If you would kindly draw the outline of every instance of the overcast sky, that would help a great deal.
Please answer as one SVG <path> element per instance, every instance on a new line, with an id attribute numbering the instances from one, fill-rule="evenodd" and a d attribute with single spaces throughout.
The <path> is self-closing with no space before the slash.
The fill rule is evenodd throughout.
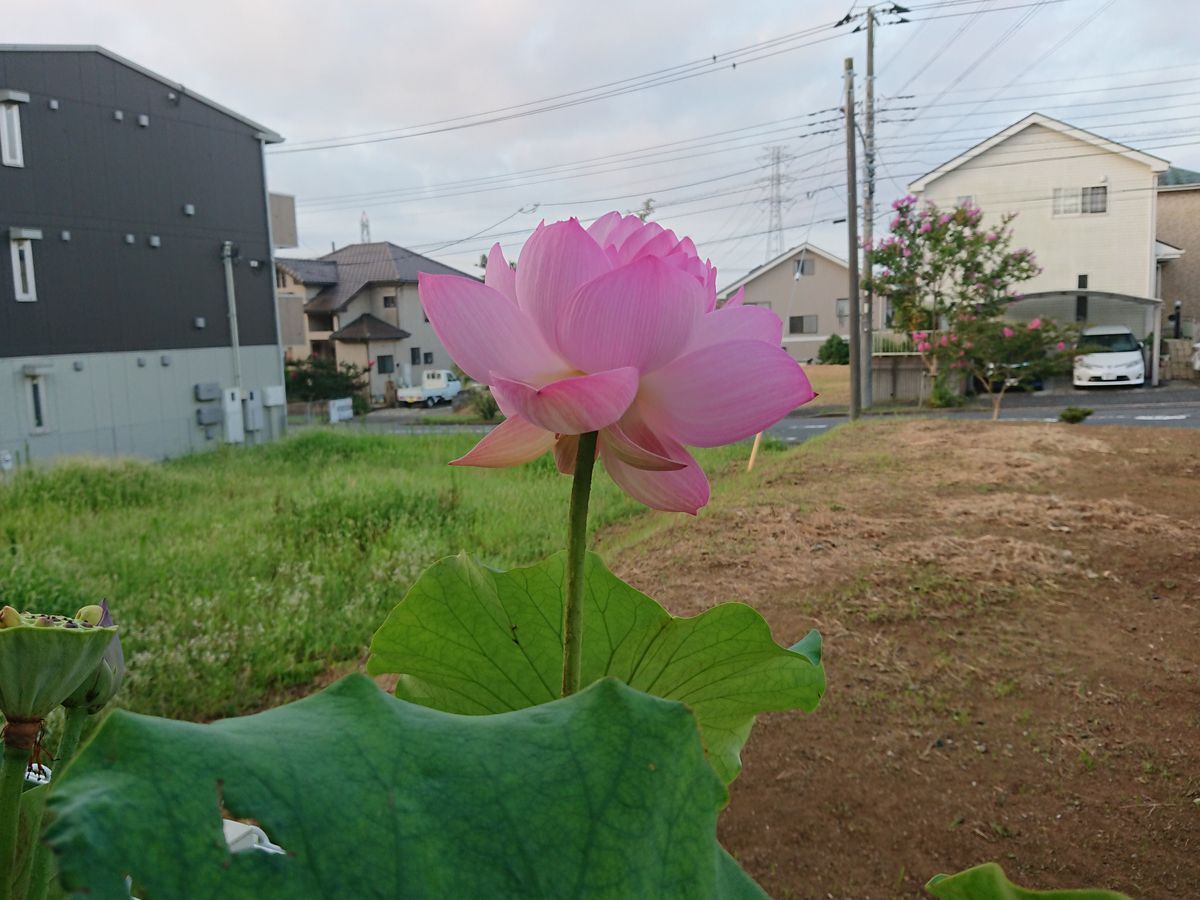
<path id="1" fill-rule="evenodd" d="M 297 196 L 301 247 L 284 255 L 317 255 L 359 239 L 359 215 L 367 211 L 373 240 L 390 240 L 468 270 L 497 238 L 512 256 L 538 219 L 593 218 L 610 209 L 633 210 L 651 196 L 659 207 L 653 218 L 694 239 L 719 267 L 725 285 L 764 261 L 768 252 L 770 147 L 782 146 L 785 247 L 809 239 L 842 256 L 846 251 L 845 209 L 844 140 L 835 107 L 841 103 L 843 58 L 853 56 L 860 75 L 865 69 L 865 34 L 828 26 L 865 5 L 841 0 L 697 0 L 651 3 L 644 0 L 459 2 L 266 0 L 206 2 L 45 0 L 6 8 L 3 31 L 7 42 L 100 44 L 262 123 L 288 139 L 268 151 L 270 189 Z M 1193 0 L 912 0 L 909 24 L 881 15 L 876 52 L 880 163 L 878 198 L 884 208 L 912 178 L 1034 110 L 1200 170 L 1200 30 Z M 589 98 L 588 88 L 637 88 L 637 77 L 665 70 L 663 79 L 695 76 L 539 114 L 413 137 L 413 127 L 465 117 L 563 95 L 556 103 Z"/>

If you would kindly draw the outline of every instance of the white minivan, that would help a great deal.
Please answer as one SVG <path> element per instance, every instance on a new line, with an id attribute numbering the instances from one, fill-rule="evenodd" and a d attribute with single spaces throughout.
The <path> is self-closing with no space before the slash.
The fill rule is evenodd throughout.
<path id="1" fill-rule="evenodd" d="M 1075 358 L 1073 382 L 1076 387 L 1128 385 L 1143 385 L 1145 380 L 1145 364 L 1143 354 L 1143 345 L 1127 326 L 1095 326 L 1084 329 L 1080 335 L 1078 346 L 1084 352 Z"/>

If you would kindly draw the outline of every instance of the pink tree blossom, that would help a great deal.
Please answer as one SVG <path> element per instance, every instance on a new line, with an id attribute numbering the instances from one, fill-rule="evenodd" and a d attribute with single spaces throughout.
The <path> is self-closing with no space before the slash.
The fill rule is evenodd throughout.
<path id="1" fill-rule="evenodd" d="M 1042 323 L 1040 318 L 1033 318 L 1028 324 L 1029 330 L 1035 331 L 1041 328 Z"/>
<path id="2" fill-rule="evenodd" d="M 711 447 L 733 442 L 763 430 L 815 395 L 800 366 L 782 348 L 782 322 L 769 309 L 743 306 L 741 292 L 716 309 L 716 268 L 700 259 L 691 240 L 638 218 L 611 212 L 584 229 L 576 219 L 539 226 L 525 244 L 513 271 L 497 245 L 491 249 L 483 285 L 468 277 L 420 274 L 420 299 L 431 324 L 454 360 L 470 377 L 490 386 L 506 419 L 455 464 L 500 468 L 526 463 L 553 449 L 560 472 L 572 473 L 580 434 L 599 431 L 598 453 L 612 479 L 632 497 L 656 509 L 694 513 L 709 500 L 709 481 L 684 445 Z"/>
<path id="3" fill-rule="evenodd" d="M 1002 333 L 1005 338 L 1010 338 L 1015 335 L 1015 331 L 1008 326 L 1003 326 Z"/>

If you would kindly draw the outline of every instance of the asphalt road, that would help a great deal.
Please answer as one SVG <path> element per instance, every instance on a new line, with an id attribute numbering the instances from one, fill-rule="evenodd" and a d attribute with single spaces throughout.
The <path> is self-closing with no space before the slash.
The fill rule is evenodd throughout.
<path id="1" fill-rule="evenodd" d="M 1060 412 L 1069 405 L 1095 409 L 1084 425 L 1122 425 L 1144 427 L 1200 428 L 1200 385 L 1183 387 L 1050 392 L 1031 394 L 1015 394 L 1006 398 L 1001 414 L 1002 421 L 1056 422 Z M 483 425 L 421 425 L 416 423 L 428 410 L 383 410 L 369 415 L 365 429 L 376 433 L 419 434 L 462 432 L 486 433 L 491 427 Z M 800 442 L 848 421 L 847 415 L 826 415 L 801 409 L 770 429 L 769 433 L 790 443 Z M 990 419 L 990 409 L 974 409 L 902 413 L 930 418 Z M 443 407 L 432 412 L 446 414 L 450 408 Z M 358 423 L 344 427 L 361 427 Z"/>
<path id="2" fill-rule="evenodd" d="M 1200 402 L 1107 403 L 1095 404 L 1089 402 L 1090 396 L 1070 395 L 1062 398 L 1056 397 L 1053 405 L 1038 406 L 1022 405 L 1002 409 L 1000 419 L 1006 421 L 1056 422 L 1061 411 L 1068 405 L 1089 406 L 1096 411 L 1084 421 L 1084 425 L 1122 425 L 1144 427 L 1200 428 Z M 848 416 L 810 416 L 796 415 L 785 419 L 770 429 L 769 433 L 790 443 L 801 441 L 848 421 Z M 988 410 L 960 410 L 945 412 L 913 413 L 925 418 L 943 418 L 987 420 L 992 417 Z"/>

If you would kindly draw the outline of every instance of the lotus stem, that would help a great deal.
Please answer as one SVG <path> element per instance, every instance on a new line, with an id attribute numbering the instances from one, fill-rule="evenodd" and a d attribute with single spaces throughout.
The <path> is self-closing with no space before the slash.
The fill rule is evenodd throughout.
<path id="1" fill-rule="evenodd" d="M 85 724 L 89 716 L 86 706 L 65 708 L 65 719 L 63 732 L 55 759 L 54 773 L 56 778 L 75 754 Z M 47 894 L 50 878 L 50 850 L 40 839 L 41 821 L 35 823 L 30 833 L 37 842 L 32 863 L 27 900 L 44 900 Z"/>
<path id="2" fill-rule="evenodd" d="M 579 691 L 581 676 L 583 621 L 584 568 L 587 548 L 587 515 L 598 435 L 595 431 L 580 435 L 576 460 L 569 511 L 566 584 L 562 634 L 563 638 L 563 669 L 562 696 L 565 697 Z"/>
<path id="3" fill-rule="evenodd" d="M 29 748 L 5 742 L 3 767 L 0 771 L 0 900 L 14 900 L 14 880 L 16 876 L 16 847 L 19 828 L 20 803 L 25 781 L 25 774 L 29 759 Z"/>

